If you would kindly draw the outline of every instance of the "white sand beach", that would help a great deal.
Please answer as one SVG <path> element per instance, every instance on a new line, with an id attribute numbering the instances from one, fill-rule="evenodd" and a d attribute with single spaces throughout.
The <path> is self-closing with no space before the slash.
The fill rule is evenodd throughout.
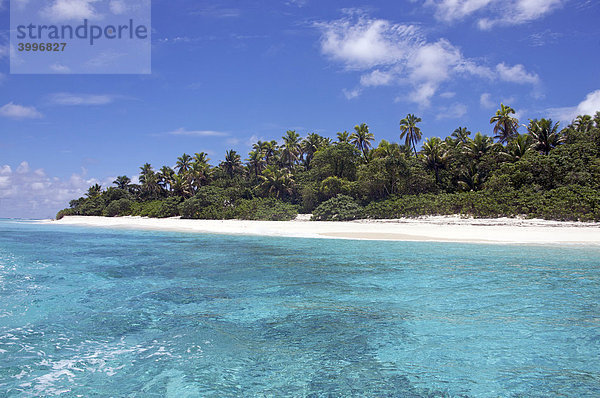
<path id="1" fill-rule="evenodd" d="M 172 231 L 204 233 L 291 237 L 408 241 L 503 243 L 546 244 L 600 244 L 600 223 L 559 222 L 555 221 L 504 218 L 496 219 L 482 219 L 462 218 L 458 216 L 434 216 L 411 219 L 381 220 L 361 220 L 345 222 L 321 222 L 309 221 L 301 215 L 297 220 L 291 221 L 204 220 L 187 220 L 176 218 L 160 219 L 136 217 L 117 217 L 69 216 L 57 221 L 43 221 L 53 224 Z"/>

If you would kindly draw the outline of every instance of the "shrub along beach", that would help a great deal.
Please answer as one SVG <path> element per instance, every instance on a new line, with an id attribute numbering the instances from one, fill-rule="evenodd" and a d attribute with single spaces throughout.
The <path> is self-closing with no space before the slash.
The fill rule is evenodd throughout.
<path id="1" fill-rule="evenodd" d="M 125 175 L 116 178 L 114 187 L 104 189 L 97 184 L 89 188 L 86 196 L 70 201 L 70 207 L 57 213 L 57 219 L 67 216 L 144 216 L 158 218 L 179 216 L 189 219 L 293 220 L 300 213 L 313 213 L 312 220 L 390 219 L 431 215 L 459 215 L 480 218 L 516 217 L 569 221 L 600 221 L 600 113 L 579 116 L 565 128 L 549 119 L 531 120 L 525 125 L 520 125 L 511 108 L 502 104 L 490 121 L 493 137 L 479 133 L 474 134 L 465 127 L 456 128 L 447 138 L 429 137 L 418 150 L 422 135 L 419 125 L 422 119 L 410 114 L 400 121 L 400 144 L 382 140 L 374 147 L 374 135 L 364 123 L 354 127 L 354 132 L 338 132 L 336 140 L 313 133 L 302 139 L 296 131 L 287 131 L 281 144 L 275 141 L 256 142 L 245 160 L 232 149 L 218 166 L 211 166 L 205 152 L 179 156 L 174 167 L 164 166 L 156 171 L 148 162 L 141 167 L 138 185 Z"/>

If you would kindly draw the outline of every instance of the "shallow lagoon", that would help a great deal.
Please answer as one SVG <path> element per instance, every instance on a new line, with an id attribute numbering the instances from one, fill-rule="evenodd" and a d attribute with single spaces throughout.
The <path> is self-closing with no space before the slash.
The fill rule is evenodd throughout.
<path id="1" fill-rule="evenodd" d="M 490 396 L 600 396 L 600 248 L 577 246 L 548 247 L 414 242 L 388 242 L 207 235 L 41 225 L 26 222 L 0 221 L 0 396 L 256 396 Z"/>

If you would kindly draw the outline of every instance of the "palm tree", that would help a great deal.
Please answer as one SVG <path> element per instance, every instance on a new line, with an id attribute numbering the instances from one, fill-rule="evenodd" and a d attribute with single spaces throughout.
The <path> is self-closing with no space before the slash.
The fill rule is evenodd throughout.
<path id="1" fill-rule="evenodd" d="M 527 127 L 530 136 L 532 137 L 533 141 L 531 148 L 540 152 L 546 155 L 555 147 L 563 143 L 564 143 L 565 137 L 558 132 L 559 122 L 553 123 L 551 119 L 540 119 L 542 120 L 532 119 Z"/>
<path id="2" fill-rule="evenodd" d="M 338 132 L 337 135 L 338 143 L 350 143 L 350 133 L 346 131 L 342 132 Z"/>
<path id="3" fill-rule="evenodd" d="M 478 132 L 473 139 L 469 138 L 467 142 L 463 147 L 463 153 L 473 159 L 478 160 L 494 146 L 493 142 L 491 138 Z"/>
<path id="4" fill-rule="evenodd" d="M 455 129 L 451 135 L 451 136 L 455 138 L 456 142 L 459 143 L 466 144 L 469 137 L 471 133 L 466 127 L 459 127 Z"/>
<path id="5" fill-rule="evenodd" d="M 379 144 L 377 148 L 372 151 L 373 157 L 377 158 L 382 158 L 391 157 L 398 158 L 402 156 L 401 147 L 396 143 L 391 143 L 384 139 L 382 139 Z"/>
<path id="6" fill-rule="evenodd" d="M 206 153 L 205 152 L 201 152 L 199 153 L 195 153 L 193 160 L 193 162 L 198 164 L 207 165 L 210 159 L 208 158 Z"/>
<path id="7" fill-rule="evenodd" d="M 354 126 L 355 132 L 351 134 L 349 138 L 351 143 L 355 145 L 363 154 L 366 161 L 367 159 L 367 152 L 371 147 L 371 143 L 374 139 L 374 135 L 369 132 L 369 128 L 367 124 L 361 123 L 362 124 Z"/>
<path id="8" fill-rule="evenodd" d="M 185 153 L 182 156 L 178 157 L 178 159 L 175 168 L 176 169 L 178 174 L 184 174 L 190 169 L 192 161 L 192 157 Z"/>
<path id="9" fill-rule="evenodd" d="M 248 155 L 247 164 L 250 170 L 254 171 L 255 178 L 257 178 L 264 168 L 266 163 L 262 157 L 262 153 L 253 149 Z"/>
<path id="10" fill-rule="evenodd" d="M 515 114 L 515 110 L 511 106 L 506 106 L 501 103 L 501 107 L 496 113 L 490 120 L 490 125 L 495 123 L 494 130 L 495 138 L 499 139 L 500 143 L 505 143 L 509 141 L 514 138 L 517 134 L 518 128 L 518 120 L 510 115 Z"/>
<path id="11" fill-rule="evenodd" d="M 424 156 L 423 160 L 425 165 L 428 169 L 434 170 L 436 181 L 439 185 L 440 180 L 439 175 L 439 170 L 445 168 L 448 157 L 447 152 L 441 139 L 437 137 L 432 137 L 424 142 L 421 152 Z"/>
<path id="12" fill-rule="evenodd" d="M 173 177 L 174 179 L 175 172 L 172 168 L 167 166 L 162 166 L 158 174 L 158 178 L 159 184 L 164 189 L 170 192 L 172 191 Z"/>
<path id="13" fill-rule="evenodd" d="M 590 131 L 594 124 L 594 122 L 591 116 L 589 115 L 579 115 L 573 122 L 572 124 L 576 131 L 578 132 L 585 133 Z"/>
<path id="14" fill-rule="evenodd" d="M 181 196 L 185 198 L 189 198 L 193 196 L 193 191 L 191 186 L 186 176 L 182 175 L 175 174 L 173 177 L 172 189 L 175 196 Z"/>
<path id="15" fill-rule="evenodd" d="M 119 176 L 112 182 L 120 189 L 127 190 L 131 181 L 132 180 L 128 177 L 124 175 L 123 176 Z"/>
<path id="16" fill-rule="evenodd" d="M 268 164 L 272 164 L 276 163 L 279 147 L 276 141 L 272 140 L 267 142 L 262 143 L 262 149 L 264 156 L 265 162 Z"/>
<path id="17" fill-rule="evenodd" d="M 524 157 L 526 153 L 530 151 L 531 143 L 531 136 L 527 134 L 518 134 L 515 139 L 510 142 L 507 146 L 502 148 L 500 154 L 505 158 L 511 162 L 515 162 L 518 161 Z"/>
<path id="18" fill-rule="evenodd" d="M 101 186 L 97 183 L 90 187 L 89 187 L 87 192 L 86 195 L 89 198 L 93 198 L 99 196 L 101 193 Z"/>
<path id="19" fill-rule="evenodd" d="M 197 189 L 202 186 L 206 184 L 209 180 L 211 173 L 210 166 L 208 163 L 209 159 L 204 151 L 199 153 L 195 153 L 193 160 L 189 168 L 188 177 L 189 183 L 193 188 Z"/>
<path id="20" fill-rule="evenodd" d="M 292 174 L 288 169 L 282 169 L 274 166 L 270 166 L 265 169 L 260 177 L 262 181 L 259 187 L 265 192 L 278 198 L 293 195 L 294 180 Z"/>
<path id="21" fill-rule="evenodd" d="M 188 176 L 189 184 L 196 190 L 202 186 L 207 184 L 210 178 L 211 173 L 210 166 L 205 162 L 201 162 L 195 161 L 191 166 L 191 168 L 187 174 Z"/>
<path id="22" fill-rule="evenodd" d="M 139 180 L 141 184 L 144 184 L 149 177 L 153 175 L 154 175 L 154 171 L 150 163 L 145 163 L 144 165 L 140 167 L 140 175 Z"/>
<path id="23" fill-rule="evenodd" d="M 405 139 L 405 143 L 406 147 L 412 148 L 416 157 L 417 156 L 416 145 L 422 138 L 422 133 L 420 129 L 416 124 L 422 121 L 422 119 L 417 117 L 413 114 L 409 114 L 400 121 L 400 128 L 401 132 L 400 139 Z"/>
<path id="24" fill-rule="evenodd" d="M 319 135 L 315 133 L 310 133 L 301 143 L 301 149 L 303 153 L 303 159 L 306 170 L 310 169 L 310 163 L 314 155 L 320 148 L 328 146 L 330 142 L 326 138 Z"/>
<path id="25" fill-rule="evenodd" d="M 281 155 L 282 162 L 286 163 L 287 166 L 290 170 L 294 164 L 299 158 L 301 152 L 300 143 L 300 136 L 296 132 L 292 130 L 288 130 L 283 138 L 284 143 Z"/>
<path id="26" fill-rule="evenodd" d="M 162 189 L 159 183 L 159 179 L 157 175 L 154 171 L 152 167 L 149 163 L 145 163 L 144 165 L 140 167 L 140 175 L 139 180 L 141 184 L 141 192 L 149 197 L 154 198 L 160 195 Z"/>
<path id="27" fill-rule="evenodd" d="M 225 159 L 220 165 L 221 167 L 226 173 L 231 179 L 242 170 L 241 157 L 236 151 L 232 150 L 228 150 L 226 153 Z"/>
<path id="28" fill-rule="evenodd" d="M 482 178 L 480 173 L 477 167 L 473 162 L 462 169 L 460 173 L 459 178 L 458 184 L 463 190 L 468 191 L 477 191 L 482 182 Z"/>

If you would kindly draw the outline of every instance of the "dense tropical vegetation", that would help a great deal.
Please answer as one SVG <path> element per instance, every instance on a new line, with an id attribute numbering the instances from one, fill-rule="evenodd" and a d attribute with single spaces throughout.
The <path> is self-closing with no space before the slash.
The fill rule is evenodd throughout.
<path id="1" fill-rule="evenodd" d="M 257 141 L 244 161 L 236 151 L 229 150 L 220 164 L 212 167 L 206 153 L 184 154 L 177 159 L 174 167 L 164 166 L 156 171 L 148 162 L 140 168 L 138 184 L 126 176 L 117 176 L 113 186 L 104 190 L 98 185 L 91 186 L 85 196 L 70 202 L 70 207 L 59 212 L 57 218 L 67 215 L 139 216 L 211 219 L 254 219 L 291 220 L 299 213 L 312 213 L 317 220 L 344 220 L 360 218 L 391 218 L 437 214 L 461 214 L 477 217 L 524 216 L 563 220 L 600 220 L 600 113 L 579 116 L 565 128 L 549 119 L 532 120 L 520 126 L 513 108 L 503 104 L 491 119 L 493 137 L 459 127 L 445 138 L 430 137 L 417 150 L 423 134 L 418 125 L 422 120 L 411 113 L 399 122 L 401 144 L 382 140 L 374 147 L 374 136 L 365 123 L 357 125 L 352 132 L 338 132 L 336 140 L 313 133 L 302 139 L 296 131 L 287 131 L 280 141 Z"/>

